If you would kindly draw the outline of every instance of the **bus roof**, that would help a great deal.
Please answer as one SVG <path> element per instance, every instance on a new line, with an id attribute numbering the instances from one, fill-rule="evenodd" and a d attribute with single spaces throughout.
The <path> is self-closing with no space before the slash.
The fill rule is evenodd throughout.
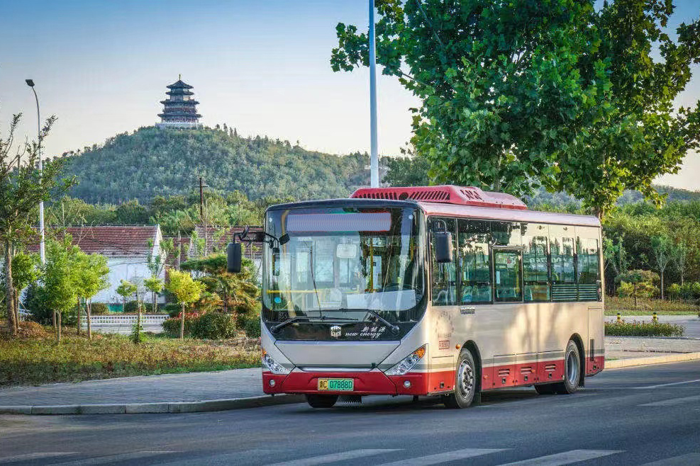
<path id="1" fill-rule="evenodd" d="M 595 216 L 548 212 L 525 210 L 515 210 L 499 208 L 479 207 L 427 202 L 418 202 L 423 211 L 428 215 L 434 215 L 475 218 L 479 219 L 554 224 L 597 227 L 601 226 L 599 219 Z"/>

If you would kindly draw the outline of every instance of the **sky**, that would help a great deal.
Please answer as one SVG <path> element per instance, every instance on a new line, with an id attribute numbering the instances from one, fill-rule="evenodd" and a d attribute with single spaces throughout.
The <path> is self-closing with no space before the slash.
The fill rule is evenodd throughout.
<path id="1" fill-rule="evenodd" d="M 23 80 L 33 78 L 39 96 L 42 116 L 55 115 L 59 118 L 45 144 L 47 156 L 102 143 L 109 137 L 156 123 L 167 88 L 181 74 L 184 81 L 193 86 L 204 125 L 228 124 L 245 136 L 265 135 L 300 144 L 307 149 L 339 154 L 369 151 L 368 70 L 334 73 L 329 64 L 331 50 L 337 43 L 334 29 L 338 21 L 367 28 L 367 0 L 122 0 L 118 2 L 90 0 L 0 0 L 0 132 L 5 135 L 11 114 L 22 112 L 25 116 L 17 134 L 19 140 L 35 137 L 36 115 L 34 96 Z M 411 136 L 411 109 L 419 102 L 393 78 L 378 75 L 378 126 L 380 155 L 398 155 Z M 662 176 L 658 182 L 680 188 L 700 190 L 700 154 L 688 154 L 679 174 Z M 676 0 L 677 10 L 669 27 L 700 17 L 697 0 Z M 700 98 L 700 66 L 695 66 L 693 79 L 678 100 L 678 105 L 694 105 Z"/>

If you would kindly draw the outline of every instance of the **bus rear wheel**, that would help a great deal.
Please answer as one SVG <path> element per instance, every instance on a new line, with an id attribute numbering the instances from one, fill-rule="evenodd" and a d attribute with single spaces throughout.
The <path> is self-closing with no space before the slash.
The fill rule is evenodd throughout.
<path id="1" fill-rule="evenodd" d="M 581 373 L 581 360 L 578 347 L 574 341 L 570 340 L 567 346 L 565 360 L 565 364 L 564 381 L 553 385 L 554 390 L 559 394 L 571 394 L 577 391 L 580 383 Z"/>
<path id="2" fill-rule="evenodd" d="M 325 395 L 307 394 L 306 399 L 307 403 L 313 408 L 330 408 L 334 406 L 338 399 L 338 395 Z"/>
<path id="3" fill-rule="evenodd" d="M 478 372 L 472 355 L 469 350 L 463 349 L 459 357 L 457 367 L 454 392 L 448 395 L 443 398 L 444 405 L 448 408 L 453 409 L 467 408 L 472 404 L 477 396 L 477 380 Z"/>

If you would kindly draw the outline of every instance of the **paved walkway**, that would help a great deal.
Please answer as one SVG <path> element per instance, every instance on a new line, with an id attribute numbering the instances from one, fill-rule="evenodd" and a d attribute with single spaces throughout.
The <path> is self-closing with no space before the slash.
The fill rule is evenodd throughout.
<path id="1" fill-rule="evenodd" d="M 606 359 L 623 359 L 678 354 L 693 353 L 700 352 L 700 339 L 686 338 L 658 338 L 636 337 L 614 337 L 608 336 L 606 339 Z"/>
<path id="2" fill-rule="evenodd" d="M 130 377 L 72 383 L 49 384 L 36 387 L 20 387 L 0 388 L 0 406 L 25 405 L 115 404 L 120 403 L 146 403 L 187 402 L 254 397 L 263 395 L 260 368 L 224 371 Z"/>
<path id="3" fill-rule="evenodd" d="M 261 368 L 254 368 L 216 372 L 208 372 L 120 378 L 72 383 L 51 384 L 35 387 L 20 387 L 0 388 L 0 406 L 51 406 L 74 405 L 106 405 L 152 403 L 177 403 L 210 402 L 214 400 L 236 400 L 264 396 L 261 385 Z M 606 337 L 606 359 L 624 359 L 685 353 L 700 352 L 700 339 L 617 337 Z"/>

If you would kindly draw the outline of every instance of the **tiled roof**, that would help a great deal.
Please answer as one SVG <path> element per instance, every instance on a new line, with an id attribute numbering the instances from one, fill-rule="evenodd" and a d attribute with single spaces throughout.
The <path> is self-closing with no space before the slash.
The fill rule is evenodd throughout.
<path id="1" fill-rule="evenodd" d="M 85 253 L 96 253 L 108 256 L 147 256 L 151 248 L 148 244 L 149 240 L 156 242 L 158 226 L 83 226 L 81 227 L 67 227 L 64 231 L 72 236 L 72 243 L 78 246 Z M 38 251 L 38 244 L 34 242 L 27 247 L 31 251 Z M 62 237 L 64 232 L 55 231 L 53 236 Z M 47 237 L 53 232 L 47 231 Z"/>

